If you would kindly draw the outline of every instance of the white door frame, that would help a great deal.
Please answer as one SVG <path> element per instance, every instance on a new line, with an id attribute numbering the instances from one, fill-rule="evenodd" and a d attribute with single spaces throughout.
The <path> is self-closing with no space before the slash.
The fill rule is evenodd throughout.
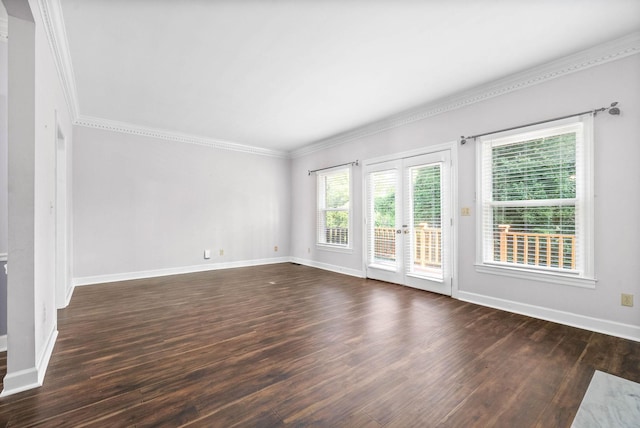
<path id="1" fill-rule="evenodd" d="M 69 303 L 70 279 L 69 229 L 68 184 L 68 157 L 67 142 L 58 122 L 56 113 L 55 130 L 55 160 L 56 164 L 55 175 L 55 284 L 56 306 L 58 309 L 66 307 Z"/>
<path id="2" fill-rule="evenodd" d="M 428 146 L 413 150 L 386 155 L 362 161 L 362 174 L 361 178 L 362 186 L 362 215 L 363 213 L 362 226 L 363 230 L 362 237 L 362 271 L 366 275 L 368 263 L 368 234 L 366 233 L 367 223 L 367 210 L 368 212 L 366 182 L 367 166 L 372 166 L 376 164 L 386 162 L 435 153 L 448 150 L 450 152 L 451 196 L 451 236 L 450 241 L 451 251 L 451 297 L 458 298 L 459 293 L 458 286 L 458 234 L 458 174 L 457 170 L 458 162 L 458 141 L 451 142 Z"/>

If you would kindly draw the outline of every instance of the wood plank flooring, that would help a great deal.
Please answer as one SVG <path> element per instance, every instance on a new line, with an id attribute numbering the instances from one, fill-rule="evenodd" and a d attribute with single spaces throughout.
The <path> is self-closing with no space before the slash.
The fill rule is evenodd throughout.
<path id="1" fill-rule="evenodd" d="M 595 369 L 640 382 L 640 343 L 634 342 L 461 302 L 447 297 L 382 282 L 360 279 L 292 264 L 279 264 L 81 287 L 76 289 L 70 306 L 58 312 L 59 334 L 43 387 L 0 399 L 0 426 L 95 427 L 150 426 L 231 427 L 237 426 L 424 427 L 569 427 Z M 1 357 L 2 375 L 6 369 L 6 358 Z"/>

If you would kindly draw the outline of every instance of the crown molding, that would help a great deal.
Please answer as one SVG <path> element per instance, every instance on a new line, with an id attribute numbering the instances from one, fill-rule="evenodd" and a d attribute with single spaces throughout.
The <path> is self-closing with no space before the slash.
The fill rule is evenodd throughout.
<path id="1" fill-rule="evenodd" d="M 65 98 L 73 121 L 75 125 L 137 135 L 141 135 L 179 142 L 196 144 L 220 149 L 285 158 L 298 158 L 325 149 L 359 139 L 480 102 L 592 67 L 640 53 L 640 32 L 636 32 L 621 38 L 542 65 L 421 106 L 313 143 L 289 152 L 268 149 L 227 141 L 179 133 L 162 129 L 150 128 L 128 123 L 81 115 L 78 100 L 74 74 L 67 39 L 60 0 L 38 0 L 45 31 L 51 48 Z M 0 41 L 6 32 L 6 24 L 0 20 Z"/>
<path id="2" fill-rule="evenodd" d="M 424 105 L 415 109 L 409 110 L 390 117 L 319 141 L 290 152 L 291 158 L 298 158 L 325 149 L 373 135 L 414 122 L 464 107 L 557 78 L 593 67 L 640 53 L 640 32 L 635 32 L 626 36 L 551 62 L 527 70 Z"/>
<path id="3" fill-rule="evenodd" d="M 280 151 L 252 146 L 221 140 L 186 134 L 155 128 L 145 127 L 129 123 L 109 120 L 82 115 L 74 121 L 74 125 L 110 131 L 154 138 L 176 142 L 194 144 L 219 149 L 228 150 L 259 155 L 283 158 L 289 158 L 289 153 L 285 151 Z"/>
<path id="4" fill-rule="evenodd" d="M 190 135 L 161 129 L 145 127 L 139 125 L 82 115 L 80 111 L 74 74 L 60 0 L 37 0 L 40 10 L 45 32 L 52 52 L 66 102 L 74 125 L 106 130 L 117 132 L 151 137 L 178 142 L 196 144 L 214 148 L 268 156 L 289 158 L 288 152 L 261 148 L 222 140 Z"/>
<path id="5" fill-rule="evenodd" d="M 49 43 L 61 84 L 62 89 L 72 120 L 79 118 L 79 109 L 76 82 L 71 59 L 61 5 L 59 0 L 38 0 L 38 4 L 46 36 Z"/>

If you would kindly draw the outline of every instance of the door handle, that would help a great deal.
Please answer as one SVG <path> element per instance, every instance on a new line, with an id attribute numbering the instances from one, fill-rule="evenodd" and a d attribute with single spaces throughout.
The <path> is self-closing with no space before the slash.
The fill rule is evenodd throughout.
<path id="1" fill-rule="evenodd" d="M 397 234 L 401 234 L 402 232 L 402 230 L 401 229 L 397 229 L 396 232 Z"/>
<path id="2" fill-rule="evenodd" d="M 405 229 L 404 232 L 406 234 L 408 234 L 410 232 L 409 229 Z"/>

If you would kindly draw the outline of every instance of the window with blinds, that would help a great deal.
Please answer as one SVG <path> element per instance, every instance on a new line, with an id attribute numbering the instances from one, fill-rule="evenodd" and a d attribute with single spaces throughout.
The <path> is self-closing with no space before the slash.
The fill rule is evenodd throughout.
<path id="1" fill-rule="evenodd" d="M 586 141 L 591 132 L 585 132 L 585 121 L 590 119 L 565 121 L 534 130 L 519 129 L 498 137 L 487 136 L 480 140 L 480 204 L 482 239 L 481 263 L 507 267 L 585 277 L 592 276 L 590 260 L 592 233 L 589 229 L 592 194 L 591 186 L 590 143 Z"/>
<path id="2" fill-rule="evenodd" d="M 351 231 L 350 210 L 350 167 L 317 172 L 317 192 L 318 200 L 317 204 L 318 208 L 317 223 L 317 244 L 337 247 L 350 248 Z"/>

